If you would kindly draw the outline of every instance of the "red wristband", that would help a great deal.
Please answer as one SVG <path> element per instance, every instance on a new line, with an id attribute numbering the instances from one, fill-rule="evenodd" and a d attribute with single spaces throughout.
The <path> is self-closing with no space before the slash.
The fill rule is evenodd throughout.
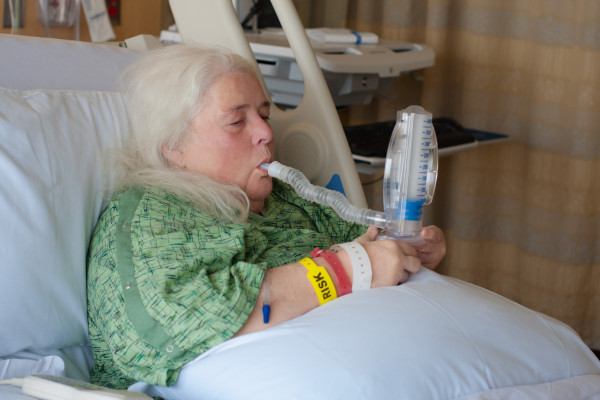
<path id="1" fill-rule="evenodd" d="M 343 266 L 336 255 L 332 252 L 328 250 L 322 250 L 317 247 L 310 254 L 311 257 L 323 257 L 328 263 L 331 267 L 337 279 L 339 286 L 338 294 L 341 296 L 352 293 L 352 285 L 347 275 Z"/>

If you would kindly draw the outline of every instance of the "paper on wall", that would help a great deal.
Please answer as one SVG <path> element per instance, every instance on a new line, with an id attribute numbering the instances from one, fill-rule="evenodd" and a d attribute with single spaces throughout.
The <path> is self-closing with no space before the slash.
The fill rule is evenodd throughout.
<path id="1" fill-rule="evenodd" d="M 116 38 L 107 12 L 106 4 L 104 0 L 82 0 L 83 7 L 89 29 L 90 35 L 92 42 L 101 42 L 110 40 Z"/>

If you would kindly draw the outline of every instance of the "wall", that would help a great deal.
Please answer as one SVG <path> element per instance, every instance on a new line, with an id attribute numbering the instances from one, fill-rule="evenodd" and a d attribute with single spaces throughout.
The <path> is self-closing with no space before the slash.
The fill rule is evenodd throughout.
<path id="1" fill-rule="evenodd" d="M 167 28 L 173 21 L 168 4 L 168 0 L 122 0 L 120 4 L 121 10 L 120 24 L 113 26 L 117 41 L 122 41 L 128 38 L 144 33 L 158 36 L 161 30 Z M 25 4 L 25 14 L 24 27 L 19 29 L 18 34 L 29 36 L 46 37 L 44 25 L 38 19 L 38 2 L 34 0 L 24 0 Z M 62 39 L 75 39 L 75 31 L 73 27 L 52 27 L 50 33 L 51 37 Z M 80 18 L 80 41 L 91 41 L 85 16 L 81 11 Z M 11 34 L 11 28 L 0 28 L 0 33 Z M 0 7 L 0 12 L 2 21 L 4 7 Z"/>

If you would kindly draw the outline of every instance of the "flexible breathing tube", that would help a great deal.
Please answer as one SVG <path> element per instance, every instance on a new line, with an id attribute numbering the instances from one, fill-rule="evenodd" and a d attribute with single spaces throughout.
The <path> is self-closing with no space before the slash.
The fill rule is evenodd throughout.
<path id="1" fill-rule="evenodd" d="M 299 170 L 284 165 L 278 162 L 265 163 L 260 166 L 267 170 L 269 175 L 291 185 L 298 195 L 306 200 L 329 206 L 344 220 L 364 225 L 371 225 L 386 230 L 379 235 L 378 239 L 392 238 L 414 244 L 424 243 L 421 233 L 422 227 L 422 207 L 431 202 L 437 178 L 438 159 L 437 144 L 431 114 L 418 106 L 411 106 L 397 113 L 397 121 L 388 148 L 383 181 L 384 212 L 353 206 L 342 193 L 312 184 Z"/>
<path id="2" fill-rule="evenodd" d="M 340 192 L 311 184 L 304 174 L 298 170 L 284 165 L 276 161 L 262 164 L 261 167 L 268 171 L 269 176 L 279 179 L 291 186 L 301 198 L 331 207 L 342 219 L 364 225 L 373 225 L 379 228 L 386 229 L 386 220 L 383 212 L 373 210 L 364 208 L 359 208 L 351 204 L 345 196 Z"/>

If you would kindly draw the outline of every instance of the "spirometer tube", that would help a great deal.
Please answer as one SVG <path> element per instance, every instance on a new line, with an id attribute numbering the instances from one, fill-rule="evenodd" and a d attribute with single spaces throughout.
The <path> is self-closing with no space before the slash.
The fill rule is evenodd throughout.
<path id="1" fill-rule="evenodd" d="M 431 114 L 418 106 L 411 106 L 406 109 L 398 112 L 396 124 L 388 148 L 383 179 L 384 212 L 353 206 L 342 193 L 312 184 L 299 170 L 286 166 L 278 162 L 267 163 L 260 165 L 267 170 L 269 175 L 291 185 L 298 195 L 307 200 L 331 207 L 342 219 L 364 225 L 372 225 L 385 230 L 379 235 L 378 239 L 392 238 L 415 244 L 424 242 L 420 235 L 422 227 L 422 207 L 431 202 L 437 178 L 437 166 L 438 162 L 437 145 Z"/>
<path id="2" fill-rule="evenodd" d="M 331 207 L 342 219 L 364 225 L 373 225 L 379 228 L 386 229 L 386 219 L 383 212 L 357 207 L 351 204 L 345 196 L 340 192 L 311 184 L 309 180 L 298 170 L 284 165 L 276 161 L 260 165 L 266 169 L 271 177 L 277 178 L 290 185 L 301 198 Z"/>

